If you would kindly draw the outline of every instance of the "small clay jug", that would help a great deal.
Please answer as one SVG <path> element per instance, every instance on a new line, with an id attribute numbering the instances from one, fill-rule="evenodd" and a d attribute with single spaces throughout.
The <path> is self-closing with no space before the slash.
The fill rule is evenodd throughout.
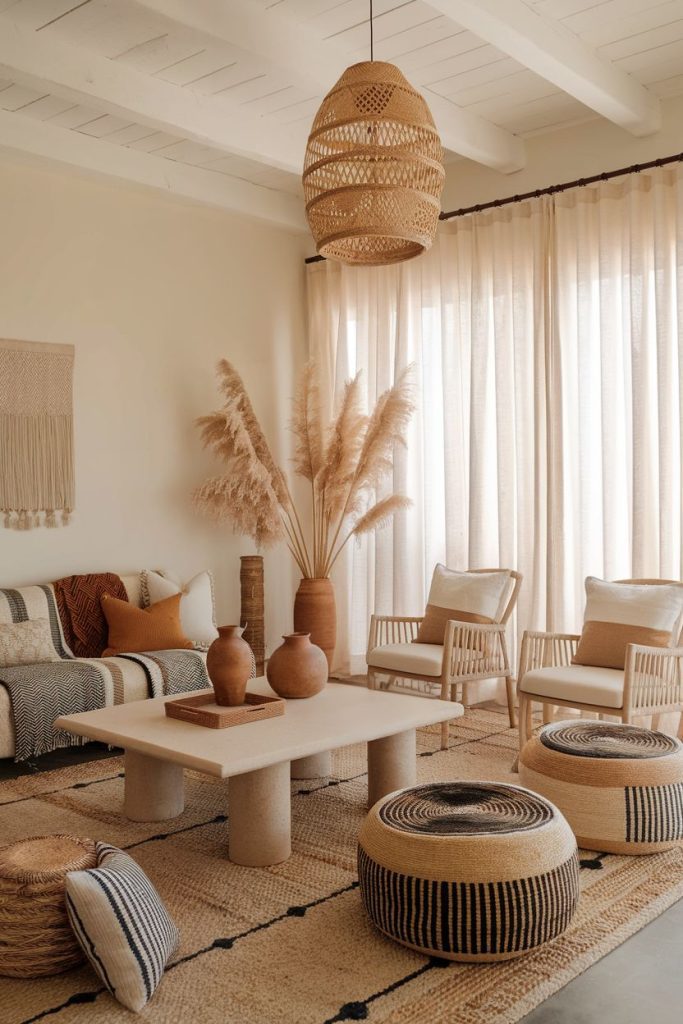
<path id="1" fill-rule="evenodd" d="M 242 627 L 236 625 L 218 626 L 219 636 L 213 642 L 208 650 L 206 664 L 208 674 L 215 691 L 216 703 L 222 706 L 239 706 L 244 704 L 247 683 L 251 675 L 252 667 L 252 655 L 250 647 L 242 638 Z"/>
<path id="2" fill-rule="evenodd" d="M 281 697 L 290 699 L 310 697 L 320 692 L 326 684 L 328 676 L 328 663 L 324 652 L 310 641 L 310 633 L 295 633 L 283 636 L 284 643 L 272 654 L 267 663 L 267 677 L 271 687 Z"/>

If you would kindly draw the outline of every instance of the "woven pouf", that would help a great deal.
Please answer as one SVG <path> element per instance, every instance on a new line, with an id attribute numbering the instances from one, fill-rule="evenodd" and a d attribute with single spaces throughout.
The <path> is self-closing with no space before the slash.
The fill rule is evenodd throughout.
<path id="1" fill-rule="evenodd" d="M 26 839 L 0 849 L 0 975 L 21 978 L 34 978 L 59 973 L 81 963 L 83 955 L 69 924 L 65 905 L 64 884 L 66 872 L 96 866 L 95 841 L 67 835 L 51 835 Z"/>
<path id="2" fill-rule="evenodd" d="M 544 795 L 559 807 L 569 822 L 581 848 L 623 854 L 650 854 L 683 844 L 683 744 L 675 738 L 661 733 L 628 725 L 577 719 L 546 725 L 526 743 L 520 754 L 519 773 L 522 784 Z"/>
<path id="3" fill-rule="evenodd" d="M 458 961 L 498 961 L 519 956 L 557 937 L 566 929 L 575 911 L 579 895 L 579 869 L 576 840 L 563 816 L 546 799 L 519 787 L 495 783 L 456 782 L 420 786 L 389 795 L 374 806 L 363 823 L 359 838 L 358 866 L 362 900 L 372 922 L 387 936 L 419 952 Z"/>

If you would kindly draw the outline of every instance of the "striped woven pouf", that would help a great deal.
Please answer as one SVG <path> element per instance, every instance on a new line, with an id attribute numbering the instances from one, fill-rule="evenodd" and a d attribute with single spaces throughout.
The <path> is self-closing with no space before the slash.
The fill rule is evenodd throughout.
<path id="1" fill-rule="evenodd" d="M 576 841 L 565 819 L 546 799 L 519 787 L 494 783 L 455 782 L 420 786 L 389 795 L 372 807 L 360 830 L 358 860 L 361 897 L 371 921 L 387 936 L 419 952 L 459 961 L 496 961 L 517 957 L 557 937 L 568 927 L 579 898 L 579 867 Z"/>
<path id="2" fill-rule="evenodd" d="M 553 801 L 567 818 L 582 848 L 621 854 L 650 854 L 683 844 L 683 744 L 674 737 L 629 725 L 577 719 L 546 725 L 524 745 L 519 758 L 519 781 Z"/>

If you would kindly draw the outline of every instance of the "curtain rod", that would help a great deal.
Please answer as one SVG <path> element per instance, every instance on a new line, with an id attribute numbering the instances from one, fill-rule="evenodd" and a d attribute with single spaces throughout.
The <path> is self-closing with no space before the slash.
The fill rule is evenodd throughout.
<path id="1" fill-rule="evenodd" d="M 581 187 L 629 174 L 633 174 L 672 163 L 683 161 L 683 152 L 674 155 L 601 173 L 512 196 L 452 211 L 440 213 L 439 220 L 446 220 L 477 212 L 500 207 L 547 195 L 551 195 L 574 188 Z"/>
<path id="2" fill-rule="evenodd" d="M 621 168 L 531 191 L 452 211 L 440 213 L 439 219 L 443 221 L 462 216 L 508 205 L 547 195 L 551 195 L 574 188 L 581 187 L 629 174 L 634 174 L 646 170 L 677 162 L 683 161 L 683 152 L 674 155 L 655 159 L 650 161 Z M 326 260 L 322 255 L 315 255 L 304 259 L 305 265 Z"/>

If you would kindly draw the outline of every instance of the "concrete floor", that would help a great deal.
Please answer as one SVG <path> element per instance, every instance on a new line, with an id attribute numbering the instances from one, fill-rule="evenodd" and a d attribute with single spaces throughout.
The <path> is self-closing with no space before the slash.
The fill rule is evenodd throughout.
<path id="1" fill-rule="evenodd" d="M 523 1024 L 683 1024 L 683 899 L 658 918 L 578 977 L 524 1018 Z"/>

